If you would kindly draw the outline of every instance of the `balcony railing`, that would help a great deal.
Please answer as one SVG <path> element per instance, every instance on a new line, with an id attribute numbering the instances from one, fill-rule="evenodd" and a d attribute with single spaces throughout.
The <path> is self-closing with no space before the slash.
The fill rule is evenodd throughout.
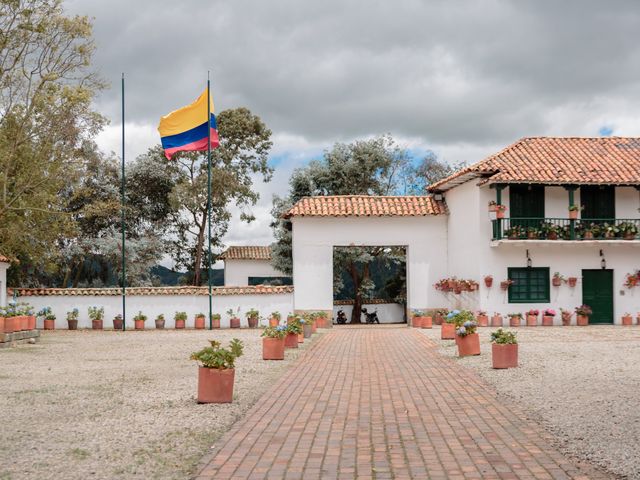
<path id="1" fill-rule="evenodd" d="M 493 240 L 507 239 L 512 240 L 640 240 L 640 219 L 580 219 L 574 220 L 566 218 L 504 218 L 493 220 Z"/>

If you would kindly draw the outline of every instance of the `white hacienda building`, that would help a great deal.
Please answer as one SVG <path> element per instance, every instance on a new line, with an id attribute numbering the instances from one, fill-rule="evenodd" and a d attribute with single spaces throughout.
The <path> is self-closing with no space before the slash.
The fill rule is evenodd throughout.
<path id="1" fill-rule="evenodd" d="M 640 287 L 625 287 L 627 274 L 633 275 L 640 267 L 640 138 L 525 138 L 497 153 L 430 186 L 428 195 L 400 197 L 350 196 L 305 197 L 287 213 L 293 224 L 294 305 L 296 310 L 333 310 L 332 259 L 334 246 L 364 245 L 405 246 L 407 258 L 407 306 L 409 310 L 448 307 L 463 307 L 504 314 L 532 309 L 559 308 L 571 309 L 583 303 L 593 307 L 592 323 L 619 323 L 622 314 L 640 312 Z M 436 289 L 435 283 L 451 277 L 476 281 L 480 289 L 457 294 Z M 578 281 L 554 286 L 552 280 L 556 272 L 566 279 L 574 277 Z M 505 207 L 503 212 L 489 212 L 490 201 Z M 570 219 L 570 205 L 579 206 L 577 219 Z M 508 279 L 514 282 L 506 291 L 499 285 Z M 493 277 L 492 287 L 485 286 L 485 276 Z"/>
<path id="2" fill-rule="evenodd" d="M 220 259 L 224 260 L 224 282 L 225 286 L 240 286 L 257 285 L 262 284 L 264 280 L 283 278 L 283 274 L 274 268 L 271 264 L 271 247 L 267 246 L 231 246 L 226 251 L 221 254 Z"/>

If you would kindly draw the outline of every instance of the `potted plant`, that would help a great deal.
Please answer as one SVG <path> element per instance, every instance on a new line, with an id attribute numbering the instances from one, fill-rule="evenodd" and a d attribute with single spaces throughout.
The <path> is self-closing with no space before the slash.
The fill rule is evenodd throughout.
<path id="1" fill-rule="evenodd" d="M 578 218 L 578 212 L 579 212 L 581 208 L 579 206 L 575 205 L 571 205 L 568 207 L 569 215 L 569 219 L 574 220 Z"/>
<path id="2" fill-rule="evenodd" d="M 467 320 L 455 330 L 457 340 L 458 356 L 461 357 L 473 355 L 480 355 L 480 347 L 479 336 L 476 331 L 477 327 L 477 323 L 472 320 Z"/>
<path id="3" fill-rule="evenodd" d="M 539 236 L 539 232 L 537 228 L 533 227 L 528 227 L 527 230 L 527 238 L 530 239 L 537 239 Z"/>
<path id="4" fill-rule="evenodd" d="M 195 315 L 194 322 L 194 328 L 197 329 L 205 329 L 205 321 L 206 317 L 204 313 L 198 313 Z"/>
<path id="5" fill-rule="evenodd" d="M 631 314 L 629 313 L 625 313 L 622 317 L 622 325 L 625 326 L 629 326 L 633 325 L 633 319 Z"/>
<path id="6" fill-rule="evenodd" d="M 92 330 L 103 330 L 104 307 L 97 307 L 93 306 L 88 308 L 88 315 L 92 322 Z"/>
<path id="7" fill-rule="evenodd" d="M 537 326 L 537 324 L 539 312 L 537 309 L 531 309 L 527 312 L 526 317 L 526 326 Z"/>
<path id="8" fill-rule="evenodd" d="M 604 234 L 604 238 L 607 239 L 612 239 L 616 237 L 620 232 L 620 230 L 616 225 L 605 222 L 602 227 L 602 233 Z"/>
<path id="9" fill-rule="evenodd" d="M 497 210 L 497 202 L 493 200 L 492 200 L 488 202 L 488 211 L 491 212 L 496 212 Z"/>
<path id="10" fill-rule="evenodd" d="M 187 317 L 187 313 L 185 312 L 177 312 L 174 314 L 175 328 L 176 329 L 185 329 Z"/>
<path id="11" fill-rule="evenodd" d="M 437 325 L 441 325 L 444 321 L 445 316 L 449 313 L 447 309 L 436 309 L 434 312 L 433 318 L 433 322 Z"/>
<path id="12" fill-rule="evenodd" d="M 221 315 L 217 313 L 215 313 L 211 315 L 211 327 L 214 329 L 220 329 L 221 327 Z"/>
<path id="13" fill-rule="evenodd" d="M 140 311 L 133 318 L 134 322 L 134 326 L 135 330 L 144 330 L 145 326 L 145 323 L 147 319 L 147 316 L 145 315 Z"/>
<path id="14" fill-rule="evenodd" d="M 551 222 L 543 222 L 541 226 L 541 231 L 545 238 L 549 240 L 557 240 L 561 231 L 561 227 L 558 225 Z"/>
<path id="15" fill-rule="evenodd" d="M 122 330 L 123 328 L 123 318 L 121 314 L 118 314 L 114 316 L 113 321 L 113 329 L 116 330 Z"/>
<path id="16" fill-rule="evenodd" d="M 45 307 L 38 312 L 38 316 L 42 317 L 44 321 L 44 330 L 55 330 L 55 323 L 56 317 L 53 313 L 51 307 Z M 14 331 L 19 331 L 22 327 L 19 325 L 14 325 Z"/>
<path id="17" fill-rule="evenodd" d="M 556 311 L 552 309 L 549 308 L 544 310 L 543 315 L 542 322 L 542 326 L 553 326 L 554 320 L 555 314 L 556 316 Z"/>
<path id="18" fill-rule="evenodd" d="M 264 328 L 261 335 L 263 338 L 262 342 L 263 350 L 263 360 L 284 360 L 285 341 L 285 337 L 287 334 L 287 327 L 283 325 L 277 325 L 275 326 L 271 326 Z"/>
<path id="19" fill-rule="evenodd" d="M 502 327 L 503 323 L 503 319 L 501 315 L 500 314 L 496 312 L 491 318 L 491 326 L 494 327 Z"/>
<path id="20" fill-rule="evenodd" d="M 506 291 L 508 290 L 510 286 L 514 283 L 514 281 L 510 279 L 506 279 L 508 280 L 501 281 L 500 286 L 501 290 Z"/>
<path id="21" fill-rule="evenodd" d="M 163 314 L 159 314 L 155 319 L 155 328 L 158 329 L 164 329 L 165 327 L 165 318 Z"/>
<path id="22" fill-rule="evenodd" d="M 487 288 L 491 288 L 493 283 L 493 279 L 492 275 L 487 275 L 485 276 L 484 277 L 484 281 L 485 285 Z"/>
<path id="23" fill-rule="evenodd" d="M 639 285 L 640 283 L 640 270 L 638 270 L 633 273 L 630 273 L 626 274 L 624 286 L 629 289 L 631 289 Z"/>
<path id="24" fill-rule="evenodd" d="M 458 310 L 453 310 L 447 314 L 441 326 L 441 340 L 450 340 L 455 339 L 455 316 L 461 312 Z"/>
<path id="25" fill-rule="evenodd" d="M 501 219 L 504 218 L 505 212 L 507 209 L 508 208 L 504 205 L 496 205 L 496 211 L 495 209 L 497 219 Z"/>
<path id="26" fill-rule="evenodd" d="M 270 327 L 274 327 L 278 326 L 281 318 L 281 316 L 280 312 L 276 311 L 271 313 L 269 321 L 269 325 Z"/>
<path id="27" fill-rule="evenodd" d="M 561 308 L 560 310 L 561 314 L 562 325 L 565 326 L 569 326 L 571 323 L 571 318 L 573 314 L 574 313 L 569 310 L 565 310 Z"/>
<path id="28" fill-rule="evenodd" d="M 227 314 L 230 318 L 230 328 L 240 328 L 240 319 L 238 316 L 238 312 L 239 314 L 240 307 L 238 307 L 236 312 L 232 309 L 227 310 L 226 312 Z"/>
<path id="29" fill-rule="evenodd" d="M 576 316 L 576 321 L 578 326 L 587 326 L 589 323 L 589 317 L 592 313 L 592 308 L 587 305 L 582 305 L 575 308 Z"/>
<path id="30" fill-rule="evenodd" d="M 74 309 L 66 314 L 66 318 L 68 325 L 68 329 L 71 330 L 77 330 L 78 324 L 79 311 L 78 308 L 74 308 Z"/>
<path id="31" fill-rule="evenodd" d="M 290 321 L 286 327 L 285 346 L 287 348 L 298 348 L 298 336 L 302 331 L 301 327 L 299 323 L 295 321 Z"/>
<path id="32" fill-rule="evenodd" d="M 24 317 L 23 322 L 24 330 L 32 330 L 36 329 L 36 318 L 34 314 L 34 308 L 29 304 L 23 301 L 22 306 L 22 314 Z"/>
<path id="33" fill-rule="evenodd" d="M 510 313 L 506 315 L 509 317 L 510 325 L 512 327 L 519 327 L 521 323 L 523 317 L 521 313 Z"/>
<path id="34" fill-rule="evenodd" d="M 506 331 L 501 328 L 491 334 L 492 350 L 492 365 L 494 369 L 514 368 L 518 366 L 518 346 L 516 336 L 517 333 Z"/>
<path id="35" fill-rule="evenodd" d="M 567 282 L 569 286 L 569 287 L 573 288 L 576 286 L 577 282 L 577 277 L 568 277 Z"/>
<path id="36" fill-rule="evenodd" d="M 303 338 L 310 338 L 312 334 L 313 312 L 309 312 L 309 313 L 304 314 L 302 321 Z"/>
<path id="37" fill-rule="evenodd" d="M 621 235 L 624 240 L 634 240 L 638 233 L 638 227 L 635 223 L 629 222 L 621 222 L 618 226 Z"/>
<path id="38" fill-rule="evenodd" d="M 516 240 L 524 237 L 526 233 L 524 228 L 520 225 L 514 225 L 505 230 L 505 234 L 509 240 Z"/>
<path id="39" fill-rule="evenodd" d="M 552 278 L 552 284 L 554 287 L 558 287 L 561 286 L 562 282 L 564 281 L 564 277 L 559 272 L 555 272 Z"/>
<path id="40" fill-rule="evenodd" d="M 255 309 L 251 308 L 250 310 L 246 312 L 246 316 L 248 323 L 249 328 L 257 328 L 259 319 L 259 311 Z"/>
<path id="41" fill-rule="evenodd" d="M 199 362 L 197 401 L 199 403 L 231 403 L 233 398 L 233 391 L 235 372 L 235 360 L 243 354 L 243 345 L 241 341 L 234 338 L 230 343 L 228 348 L 222 348 L 220 342 L 213 340 L 210 341 L 210 346 L 192 354 L 190 358 Z"/>
<path id="42" fill-rule="evenodd" d="M 476 319 L 479 327 L 487 327 L 489 323 L 489 319 L 486 311 L 478 310 L 476 313 Z"/>

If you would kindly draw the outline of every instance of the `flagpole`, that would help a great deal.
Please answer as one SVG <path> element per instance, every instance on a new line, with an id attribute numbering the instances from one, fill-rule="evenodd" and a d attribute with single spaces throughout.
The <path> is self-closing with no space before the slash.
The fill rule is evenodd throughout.
<path id="1" fill-rule="evenodd" d="M 122 96 L 122 154 L 121 177 L 121 221 L 122 259 L 122 274 L 121 278 L 122 292 L 122 330 L 126 331 L 126 267 L 125 244 L 125 77 L 123 72 L 122 74 L 121 84 Z"/>
<path id="2" fill-rule="evenodd" d="M 208 194 L 207 200 L 208 224 L 208 283 L 209 317 L 209 329 L 212 330 L 212 265 L 211 242 L 211 222 L 212 214 L 211 210 L 212 205 L 211 198 L 211 123 L 210 119 L 211 115 L 210 76 L 210 73 L 208 70 L 207 75 L 207 139 L 208 171 L 208 182 L 207 180 Z"/>

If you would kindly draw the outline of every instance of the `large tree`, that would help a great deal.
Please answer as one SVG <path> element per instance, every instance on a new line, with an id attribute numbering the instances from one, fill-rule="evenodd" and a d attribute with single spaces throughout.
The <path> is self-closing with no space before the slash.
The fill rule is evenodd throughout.
<path id="1" fill-rule="evenodd" d="M 93 46 L 91 21 L 86 17 L 64 15 L 60 0 L 15 0 L 0 2 L 0 248 L 3 254 L 18 257 L 21 261 L 19 270 L 12 269 L 13 276 L 27 275 L 34 271 L 50 271 L 56 268 L 58 251 L 56 245 L 60 237 L 74 234 L 75 226 L 66 208 L 65 191 L 80 175 L 87 151 L 94 148 L 92 139 L 105 122 L 90 106 L 95 94 L 103 85 L 90 68 Z"/>

